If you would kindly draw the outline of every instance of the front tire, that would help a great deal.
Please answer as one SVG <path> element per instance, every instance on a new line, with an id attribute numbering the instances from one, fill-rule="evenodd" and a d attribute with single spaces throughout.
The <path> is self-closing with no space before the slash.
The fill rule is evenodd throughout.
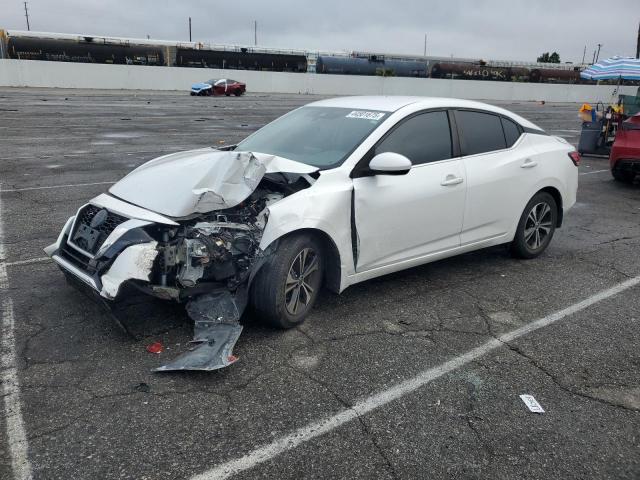
<path id="1" fill-rule="evenodd" d="M 514 239 L 510 246 L 511 253 L 514 257 L 526 259 L 531 259 L 537 257 L 544 252 L 553 237 L 557 223 L 558 213 L 558 207 L 553 196 L 546 192 L 538 192 L 528 203 L 521 216 Z"/>
<path id="2" fill-rule="evenodd" d="M 324 270 L 324 263 L 321 244 L 313 236 L 306 234 L 300 234 L 282 239 L 276 251 L 260 269 L 251 286 L 250 297 L 253 310 L 261 320 L 272 326 L 285 329 L 293 328 L 303 322 L 316 301 L 322 282 Z"/>

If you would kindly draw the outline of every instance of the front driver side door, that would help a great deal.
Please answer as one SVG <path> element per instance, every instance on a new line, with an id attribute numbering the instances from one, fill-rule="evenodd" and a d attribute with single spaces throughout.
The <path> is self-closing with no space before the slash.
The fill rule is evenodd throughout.
<path id="1" fill-rule="evenodd" d="M 413 165 L 410 171 L 403 175 L 372 174 L 360 163 L 354 171 L 354 215 L 356 238 L 356 272 L 362 272 L 458 247 L 463 220 L 466 186 L 464 166 L 457 156 L 452 139 L 447 110 L 418 113 L 403 120 L 384 137 L 362 161 L 368 163 L 376 154 L 389 151 L 401 154 L 410 159 Z"/>

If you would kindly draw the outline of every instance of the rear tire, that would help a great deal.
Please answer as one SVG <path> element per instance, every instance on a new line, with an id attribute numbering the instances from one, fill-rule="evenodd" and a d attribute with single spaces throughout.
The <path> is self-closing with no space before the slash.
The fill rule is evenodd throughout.
<path id="1" fill-rule="evenodd" d="M 626 183 L 633 183 L 635 176 L 636 175 L 631 172 L 623 172 L 619 170 L 613 169 L 612 168 L 611 172 L 614 179 L 619 182 Z"/>
<path id="2" fill-rule="evenodd" d="M 549 244 L 554 234 L 557 223 L 558 215 L 558 208 L 554 197 L 550 194 L 546 192 L 538 192 L 528 203 L 521 216 L 513 242 L 510 245 L 510 249 L 513 256 L 517 258 L 530 259 L 535 258 L 542 254 Z"/>
<path id="3" fill-rule="evenodd" d="M 321 243 L 309 234 L 299 234 L 282 239 L 276 251 L 261 268 L 252 283 L 250 293 L 250 300 L 254 311 L 261 321 L 278 328 L 289 329 L 301 324 L 304 320 L 316 301 L 322 282 L 324 269 Z"/>
<path id="4" fill-rule="evenodd" d="M 236 91 L 235 89 L 234 95 L 239 97 L 240 96 L 241 96 L 243 92 L 241 91 L 243 90 L 238 89 Z"/>

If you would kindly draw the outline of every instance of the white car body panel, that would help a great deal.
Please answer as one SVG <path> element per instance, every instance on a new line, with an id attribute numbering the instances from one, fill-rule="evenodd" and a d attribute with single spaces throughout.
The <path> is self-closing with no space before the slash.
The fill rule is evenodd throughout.
<path id="1" fill-rule="evenodd" d="M 355 273 L 354 267 L 351 236 L 351 199 L 353 187 L 350 179 L 342 176 L 337 169 L 323 173 L 315 183 L 310 187 L 287 197 L 274 204 L 269 206 L 269 217 L 260 244 L 260 249 L 265 250 L 278 239 L 290 233 L 305 229 L 317 230 L 324 233 L 331 239 L 337 250 L 340 258 L 341 281 L 339 291 L 343 290 L 349 284 L 348 277 Z"/>
<path id="2" fill-rule="evenodd" d="M 402 175 L 377 175 L 354 179 L 355 202 L 354 212 L 358 242 L 357 272 L 359 272 L 454 248 L 460 246 L 460 233 L 462 226 L 466 191 L 464 165 L 458 158 L 413 166 L 408 174 Z M 449 181 L 451 185 L 441 185 Z"/>
<path id="3" fill-rule="evenodd" d="M 181 218 L 197 213 L 202 213 L 234 207 L 244 200 L 255 190 L 265 173 L 282 172 L 305 174 L 316 172 L 317 168 L 280 157 L 258 153 L 229 151 L 221 151 L 210 148 L 201 149 L 171 154 L 152 160 L 140 166 L 110 188 L 109 192 L 126 201 L 160 214 L 175 218 Z"/>
<path id="4" fill-rule="evenodd" d="M 540 170 L 544 168 L 543 161 L 539 159 L 534 144 L 536 135 L 523 134 L 512 148 L 498 151 L 462 157 L 467 175 L 467 199 L 461 236 L 462 245 L 500 236 L 509 236 L 513 227 L 514 219 L 518 219 L 528 201 L 532 196 L 530 192 L 537 182 Z M 529 168 L 531 162 L 539 162 L 535 167 Z"/>

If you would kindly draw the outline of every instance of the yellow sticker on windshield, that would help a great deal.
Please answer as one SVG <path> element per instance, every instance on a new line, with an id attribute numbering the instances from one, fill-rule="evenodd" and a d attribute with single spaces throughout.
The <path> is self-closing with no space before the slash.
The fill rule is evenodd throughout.
<path id="1" fill-rule="evenodd" d="M 385 113 L 384 112 L 364 111 L 351 111 L 345 118 L 355 118 L 362 119 L 373 120 L 377 121 L 384 117 Z"/>

